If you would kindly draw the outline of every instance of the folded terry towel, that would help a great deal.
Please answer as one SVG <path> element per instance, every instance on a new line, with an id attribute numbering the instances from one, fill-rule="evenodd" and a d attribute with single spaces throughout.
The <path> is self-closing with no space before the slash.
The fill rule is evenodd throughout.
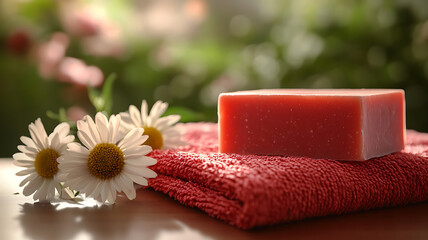
<path id="1" fill-rule="evenodd" d="M 313 217 L 345 213 L 381 207 L 394 206 L 424 201 L 428 200 L 428 134 L 407 130 L 407 147 L 402 153 L 396 153 L 362 162 L 347 162 L 299 157 L 261 156 L 218 153 L 218 145 L 217 124 L 207 123 L 191 123 L 182 125 L 187 129 L 186 139 L 190 145 L 174 150 L 156 150 L 150 154 L 159 161 L 153 168 L 158 173 L 158 177 L 149 180 L 149 186 L 155 190 L 163 192 L 187 206 L 199 208 L 211 216 L 225 221 L 242 229 Z"/>

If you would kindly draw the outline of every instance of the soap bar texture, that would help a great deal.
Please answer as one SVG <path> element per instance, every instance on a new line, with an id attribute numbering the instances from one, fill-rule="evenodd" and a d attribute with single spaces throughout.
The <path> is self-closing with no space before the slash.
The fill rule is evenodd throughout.
<path id="1" fill-rule="evenodd" d="M 405 103 L 403 90 L 385 89 L 269 89 L 228 93 L 224 93 L 219 96 L 218 112 L 219 118 L 219 152 L 226 153 L 296 156 L 324 159 L 361 161 L 399 151 L 404 148 L 405 140 Z"/>

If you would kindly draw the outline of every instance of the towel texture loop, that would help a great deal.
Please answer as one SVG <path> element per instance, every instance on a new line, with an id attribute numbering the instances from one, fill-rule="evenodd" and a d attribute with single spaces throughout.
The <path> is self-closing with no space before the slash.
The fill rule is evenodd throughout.
<path id="1" fill-rule="evenodd" d="M 209 123 L 190 123 L 182 125 L 187 131 L 185 137 L 189 145 L 173 150 L 155 150 L 150 155 L 159 161 L 152 169 L 158 173 L 158 177 L 149 180 L 149 186 L 170 196 L 185 205 L 199 208 L 211 216 L 222 220 L 243 229 L 312 217 L 341 214 L 363 210 L 414 203 L 428 200 L 428 134 L 408 130 L 406 150 L 400 152 L 362 162 L 348 162 L 300 157 L 243 155 L 218 153 L 218 145 L 217 124 Z"/>

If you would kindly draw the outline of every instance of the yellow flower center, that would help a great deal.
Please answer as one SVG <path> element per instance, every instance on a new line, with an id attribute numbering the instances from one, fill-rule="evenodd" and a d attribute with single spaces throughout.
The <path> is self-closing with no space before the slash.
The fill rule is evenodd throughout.
<path id="1" fill-rule="evenodd" d="M 148 145 L 152 147 L 152 149 L 161 149 L 163 146 L 163 139 L 162 135 L 156 128 L 150 127 L 144 127 L 144 135 L 148 135 L 149 137 L 144 144 L 144 145 Z"/>
<path id="2" fill-rule="evenodd" d="M 57 159 L 60 155 L 54 150 L 49 148 L 47 149 L 41 150 L 36 156 L 34 164 L 36 170 L 39 176 L 43 177 L 44 178 L 53 178 L 53 177 L 58 171 L 58 164 Z"/>
<path id="3" fill-rule="evenodd" d="M 104 180 L 107 179 L 112 178 L 116 176 L 123 170 L 124 164 L 124 159 L 123 152 L 115 144 L 107 143 L 98 144 L 90 151 L 88 159 L 88 166 L 90 173 L 99 178 Z"/>

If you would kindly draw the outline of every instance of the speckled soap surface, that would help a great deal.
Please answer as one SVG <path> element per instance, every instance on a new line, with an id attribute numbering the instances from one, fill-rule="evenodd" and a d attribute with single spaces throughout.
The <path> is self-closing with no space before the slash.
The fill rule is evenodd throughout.
<path id="1" fill-rule="evenodd" d="M 404 148 L 405 130 L 405 110 L 404 91 L 396 89 L 266 89 L 228 93 L 224 93 L 219 96 L 218 110 L 219 120 L 219 152 L 230 153 L 272 155 L 295 156 L 340 160 L 361 161 L 399 151 Z"/>

